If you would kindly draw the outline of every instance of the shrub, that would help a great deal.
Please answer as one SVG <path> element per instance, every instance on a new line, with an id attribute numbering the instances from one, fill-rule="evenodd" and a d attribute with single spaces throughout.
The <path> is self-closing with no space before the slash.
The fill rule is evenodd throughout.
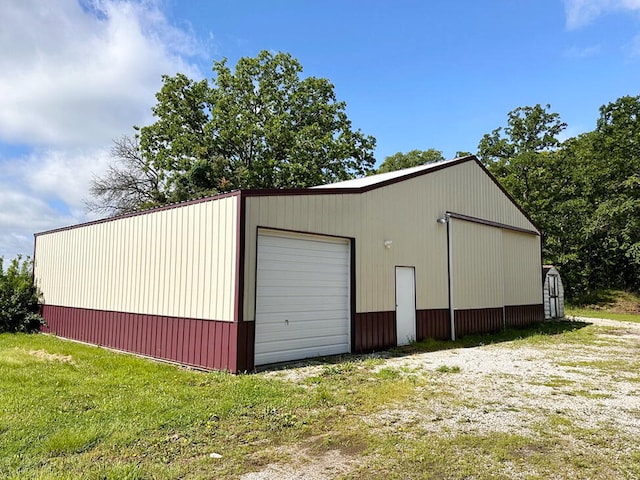
<path id="1" fill-rule="evenodd" d="M 25 260 L 19 255 L 10 262 L 5 272 L 3 265 L 4 258 L 0 256 L 0 332 L 36 332 L 44 322 L 42 318 L 38 313 L 39 309 L 38 303 L 39 293 L 33 281 L 32 272 L 33 263 L 28 256 Z"/>

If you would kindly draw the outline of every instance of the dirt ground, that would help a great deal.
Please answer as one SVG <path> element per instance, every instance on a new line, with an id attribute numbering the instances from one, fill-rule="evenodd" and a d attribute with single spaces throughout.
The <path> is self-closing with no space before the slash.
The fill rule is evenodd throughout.
<path id="1" fill-rule="evenodd" d="M 546 342 L 516 345 L 512 342 L 387 358 L 378 368 L 396 369 L 407 375 L 429 375 L 429 380 L 409 402 L 392 406 L 372 416 L 361 419 L 371 428 L 389 432 L 400 430 L 411 436 L 436 432 L 445 436 L 463 433 L 488 434 L 492 432 L 536 435 L 535 428 L 543 420 L 555 415 L 562 417 L 578 428 L 607 428 L 626 438 L 640 438 L 640 385 L 637 374 L 615 368 L 616 362 L 637 362 L 640 354 L 640 324 L 596 319 L 575 319 L 599 326 L 610 327 L 599 334 L 596 341 L 586 345 Z M 362 460 L 341 454 L 338 450 L 316 455 L 301 450 L 293 463 L 268 465 L 261 471 L 243 475 L 242 480 L 295 479 L 324 480 L 346 475 Z M 265 373 L 271 376 L 295 382 L 318 373 L 323 366 L 311 365 Z M 630 444 L 628 448 L 636 449 L 638 445 Z"/>

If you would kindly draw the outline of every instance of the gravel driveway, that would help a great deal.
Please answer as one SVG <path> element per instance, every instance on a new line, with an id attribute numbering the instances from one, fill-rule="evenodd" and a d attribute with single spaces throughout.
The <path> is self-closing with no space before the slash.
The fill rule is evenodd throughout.
<path id="1" fill-rule="evenodd" d="M 616 370 L 614 364 L 623 361 L 637 361 L 640 357 L 640 324 L 599 319 L 575 319 L 587 323 L 611 328 L 600 334 L 601 340 L 597 345 L 577 346 L 572 344 L 526 347 L 504 343 L 470 348 L 419 354 L 408 357 L 388 359 L 386 366 L 433 370 L 443 366 L 460 368 L 459 373 L 442 375 L 430 384 L 429 390 L 440 393 L 447 390 L 456 402 L 443 402 L 440 394 L 430 401 L 427 395 L 417 404 L 408 409 L 401 408 L 385 412 L 381 418 L 388 424 L 410 421 L 430 421 L 433 428 L 445 431 L 466 431 L 484 433 L 492 431 L 522 433 L 532 427 L 541 416 L 562 415 L 570 419 L 577 426 L 587 428 L 612 427 L 632 437 L 640 436 L 640 387 L 637 376 Z"/>
<path id="2" fill-rule="evenodd" d="M 493 432 L 521 435 L 540 435 L 540 426 L 551 417 L 575 429 L 604 429 L 612 433 L 611 444 L 597 446 L 606 455 L 626 455 L 637 450 L 640 437 L 640 373 L 636 370 L 640 357 L 640 324 L 599 319 L 575 318 L 596 333 L 590 341 L 585 343 L 567 341 L 567 336 L 559 336 L 556 342 L 552 337 L 541 342 L 510 342 L 387 358 L 378 368 L 399 370 L 405 375 L 429 376 L 410 401 L 395 405 L 362 420 L 372 428 L 385 432 L 401 431 L 416 436 L 435 433 L 452 436 L 464 433 L 489 435 Z M 269 479 L 323 479 L 348 474 L 358 463 L 358 459 L 336 456 L 335 451 L 330 454 L 307 459 L 307 463 L 294 465 L 272 464 L 262 471 L 243 476 L 246 480 Z M 271 372 L 267 374 L 295 382 L 318 373 L 323 366 L 311 365 Z M 593 448 L 588 441 L 576 436 L 567 435 L 576 451 Z"/>

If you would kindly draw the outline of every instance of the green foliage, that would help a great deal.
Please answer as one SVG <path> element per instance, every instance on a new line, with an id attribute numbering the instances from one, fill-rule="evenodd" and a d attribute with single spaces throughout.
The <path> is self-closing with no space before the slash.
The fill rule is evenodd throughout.
<path id="1" fill-rule="evenodd" d="M 555 157 L 551 154 L 560 144 L 557 137 L 566 127 L 557 113 L 548 112 L 550 105 L 543 107 L 539 104 L 533 107 L 520 107 L 508 113 L 507 127 L 503 129 L 506 136 L 502 136 L 502 128 L 498 128 L 483 136 L 478 147 L 479 158 L 500 181 L 511 194 L 520 201 L 525 211 L 536 211 L 532 204 L 545 190 L 549 175 L 553 173 Z"/>
<path id="2" fill-rule="evenodd" d="M 39 330 L 43 322 L 39 314 L 38 297 L 38 292 L 33 282 L 32 275 L 32 261 L 28 258 L 23 261 L 20 255 L 11 261 L 5 271 L 3 264 L 3 257 L 0 257 L 0 332 L 31 332 Z"/>
<path id="3" fill-rule="evenodd" d="M 376 173 L 384 173 L 426 164 L 438 161 L 445 160 L 441 151 L 432 148 L 424 151 L 418 150 L 413 150 L 407 153 L 403 153 L 399 152 L 385 158 L 385 159 L 378 169 Z"/>
<path id="4" fill-rule="evenodd" d="M 640 97 L 626 96 L 602 107 L 596 129 L 560 143 L 558 136 L 566 126 L 557 113 L 548 112 L 549 106 L 521 107 L 509 113 L 504 137 L 501 127 L 484 136 L 479 145 L 479 157 L 541 229 L 544 237 L 543 254 L 545 263 L 555 264 L 561 270 L 567 295 L 572 298 L 600 288 L 619 288 L 640 291 Z"/>
<path id="5" fill-rule="evenodd" d="M 118 194 L 110 197 L 110 189 L 93 188 L 93 194 L 99 196 L 98 205 L 107 203 L 115 213 L 128 212 L 139 197 L 142 205 L 170 203 L 242 188 L 298 188 L 344 180 L 368 173 L 373 168 L 375 139 L 353 129 L 345 112 L 346 104 L 336 99 L 334 87 L 327 79 L 312 77 L 301 78 L 302 65 L 289 54 L 261 51 L 256 58 L 242 57 L 233 71 L 224 60 L 213 63 L 213 80 L 195 81 L 182 74 L 163 76 L 163 85 L 156 95 L 157 103 L 152 110 L 156 119 L 154 123 L 137 129 L 136 141 L 129 142 L 137 148 L 126 152 L 123 172 L 134 165 L 135 175 L 115 175 L 94 182 L 94 186 L 103 187 L 106 179 Z M 121 148 L 115 158 L 122 160 Z M 117 202 L 122 197 L 128 201 Z"/>

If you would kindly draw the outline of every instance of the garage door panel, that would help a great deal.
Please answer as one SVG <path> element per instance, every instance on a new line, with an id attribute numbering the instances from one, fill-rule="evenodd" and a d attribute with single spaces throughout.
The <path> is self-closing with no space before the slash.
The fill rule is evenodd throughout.
<path id="1" fill-rule="evenodd" d="M 345 353 L 344 349 L 348 347 L 347 345 L 331 345 L 320 349 L 315 347 L 301 348 L 294 348 L 287 350 L 292 358 L 288 359 L 291 360 L 309 358 L 321 356 L 336 355 Z M 280 354 L 271 352 L 259 353 L 256 350 L 255 359 L 256 365 L 263 365 L 273 363 L 282 362 Z M 283 346 L 281 348 L 283 349 L 287 346 Z"/>
<path id="2" fill-rule="evenodd" d="M 315 237 L 291 238 L 260 233 L 258 237 L 258 248 L 256 286 L 256 330 L 255 361 L 256 365 L 331 354 L 345 353 L 350 350 L 350 258 L 348 241 Z"/>
<path id="3" fill-rule="evenodd" d="M 333 322 L 344 318 L 344 311 L 326 307 L 322 310 L 315 312 L 304 311 L 302 310 L 288 312 L 284 313 L 276 307 L 272 307 L 269 309 L 265 309 L 261 315 L 261 323 L 267 324 L 280 322 L 284 323 L 287 319 L 289 323 L 302 322 L 306 322 L 310 324 L 312 322 L 319 322 L 329 328 Z"/>
<path id="4" fill-rule="evenodd" d="M 268 269 L 270 272 L 270 284 L 278 284 L 281 282 L 289 283 L 293 280 L 312 280 L 316 281 L 329 280 L 334 282 L 347 283 L 340 273 L 335 271 L 335 266 L 325 264 L 317 266 L 312 264 L 304 269 L 296 270 L 292 268 L 287 269 L 286 265 L 278 265 L 274 266 L 268 265 L 258 265 L 262 269 Z M 317 269 L 310 271 L 315 266 Z"/>
<path id="5" fill-rule="evenodd" d="M 276 354 L 281 351 L 291 351 L 315 349 L 316 352 L 321 352 L 317 355 L 324 355 L 327 348 L 331 349 L 346 346 L 342 341 L 342 335 L 328 335 L 319 339 L 313 338 L 308 338 L 304 339 L 294 338 L 283 339 L 281 338 L 270 341 L 270 343 L 273 347 L 273 353 Z M 270 354 L 269 352 L 265 352 L 265 354 Z"/>
<path id="6" fill-rule="evenodd" d="M 344 335 L 328 335 L 319 338 L 313 337 L 302 338 L 297 337 L 284 339 L 282 338 L 266 339 L 262 342 L 256 342 L 256 348 L 255 360 L 257 365 L 321 356 L 328 355 L 333 355 L 348 352 L 349 344 L 343 341 Z M 283 360 L 282 352 L 287 352 L 287 359 Z"/>
<path id="7" fill-rule="evenodd" d="M 282 301 L 291 302 L 295 304 L 299 304 L 303 302 L 309 303 L 310 307 L 320 302 L 319 299 L 328 298 L 344 297 L 344 289 L 347 285 L 340 287 L 326 286 L 326 284 L 318 284 L 314 286 L 295 286 L 295 288 L 288 288 L 293 286 L 277 286 L 263 287 L 257 290 L 257 295 L 266 297 L 270 299 L 274 298 L 278 298 Z M 323 291 L 318 291 L 319 287 Z"/>
<path id="8" fill-rule="evenodd" d="M 297 254 L 306 258 L 311 259 L 325 258 L 334 263 L 339 259 L 345 257 L 344 252 L 340 249 L 340 245 L 326 244 L 331 248 L 311 250 L 313 249 L 295 248 L 275 248 L 266 246 L 261 250 L 270 255 L 269 260 L 274 260 L 286 262 L 292 262 L 292 253 L 294 256 Z"/>
<path id="9" fill-rule="evenodd" d="M 346 331 L 330 331 L 320 330 L 315 332 L 308 331 L 304 338 L 300 338 L 299 333 L 292 330 L 284 335 L 265 335 L 261 341 L 256 343 L 256 346 L 261 345 L 265 347 L 264 349 L 259 349 L 259 351 L 272 351 L 277 352 L 281 350 L 294 350 L 298 348 L 304 348 L 315 347 L 322 348 L 333 345 L 346 345 L 345 338 Z M 268 346 L 263 344 L 269 343 Z M 312 335 L 314 333 L 317 335 Z"/>
<path id="10" fill-rule="evenodd" d="M 279 313 L 265 314 L 262 319 L 261 324 L 271 329 L 276 333 L 276 328 L 282 326 L 279 324 L 284 324 L 281 332 L 272 334 L 286 335 L 292 332 L 296 334 L 311 332 L 311 333 L 318 332 L 318 336 L 321 336 L 327 332 L 334 331 L 348 332 L 347 325 L 341 322 L 343 319 L 342 312 L 333 311 L 319 319 L 310 313 L 300 314 L 293 318 L 290 316 L 286 319 Z M 298 332 L 298 328 L 304 328 L 305 332 Z M 266 331 L 263 333 L 268 336 L 270 332 Z M 288 323 L 284 321 L 289 319 Z"/>
<path id="11" fill-rule="evenodd" d="M 264 345 L 266 350 L 270 349 L 275 351 L 279 350 L 278 345 L 279 342 L 297 342 L 297 344 L 306 348 L 314 345 L 319 346 L 324 346 L 334 344 L 346 344 L 348 329 L 339 326 L 327 327 L 320 325 L 313 327 L 301 326 L 294 323 L 281 331 L 277 331 L 277 325 L 268 325 L 269 328 L 256 341 L 256 345 Z M 298 348 L 294 345 L 290 345 L 291 349 Z"/>
<path id="12" fill-rule="evenodd" d="M 349 260 L 345 258 L 338 262 L 331 262 L 324 258 L 319 258 L 314 261 L 310 261 L 309 259 L 302 259 L 299 261 L 293 262 L 271 261 L 258 263 L 258 268 L 272 270 L 274 273 L 279 272 L 302 273 L 311 273 L 316 275 L 323 274 L 335 274 L 336 267 L 339 267 Z"/>
<path id="13" fill-rule="evenodd" d="M 282 305 L 286 300 L 288 308 L 287 311 L 298 313 L 307 312 L 309 309 L 309 301 L 299 301 L 299 299 L 292 299 L 284 297 L 264 297 L 260 311 L 264 315 L 272 313 L 282 313 Z M 330 311 L 335 310 L 339 311 L 343 314 L 343 309 L 336 309 L 335 305 L 327 302 L 318 302 L 315 306 L 316 312 L 324 314 Z M 345 302 L 348 300 L 348 296 L 344 298 Z"/>

